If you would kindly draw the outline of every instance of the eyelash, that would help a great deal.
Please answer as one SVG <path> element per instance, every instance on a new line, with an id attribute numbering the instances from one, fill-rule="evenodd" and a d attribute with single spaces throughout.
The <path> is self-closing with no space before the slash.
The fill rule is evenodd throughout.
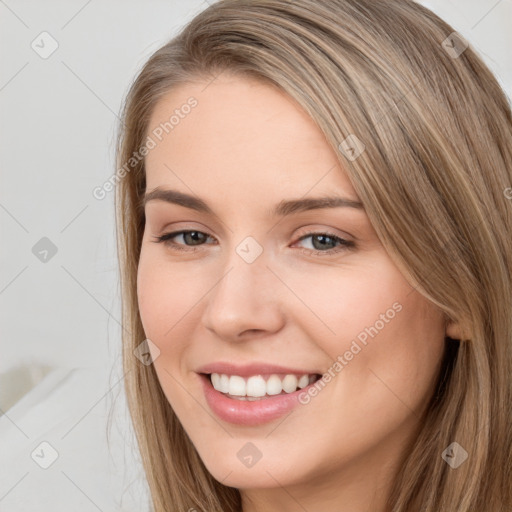
<path id="1" fill-rule="evenodd" d="M 312 236 L 319 235 L 327 236 L 340 244 L 341 247 L 337 248 L 333 248 L 323 251 L 316 249 L 304 249 L 311 253 L 333 254 L 341 252 L 355 247 L 355 243 L 344 239 L 338 236 L 328 232 L 310 232 L 300 237 L 298 241 L 301 241 Z M 182 230 L 163 234 L 163 235 L 155 237 L 154 243 L 163 243 L 173 250 L 195 252 L 198 246 L 188 246 L 169 241 L 170 239 L 183 234 L 195 232 L 203 234 L 211 238 L 209 234 L 195 230 Z M 186 249 L 183 247 L 189 247 Z"/>

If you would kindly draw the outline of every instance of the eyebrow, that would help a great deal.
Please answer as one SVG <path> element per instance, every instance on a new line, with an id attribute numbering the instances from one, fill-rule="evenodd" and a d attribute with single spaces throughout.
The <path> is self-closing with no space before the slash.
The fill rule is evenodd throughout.
<path id="1" fill-rule="evenodd" d="M 325 196 L 321 197 L 287 200 L 280 201 L 270 212 L 272 216 L 279 216 L 283 217 L 295 213 L 317 209 L 344 207 L 348 207 L 364 211 L 364 208 L 361 202 L 350 199 L 337 196 Z M 142 203 L 143 208 L 149 201 L 158 200 L 178 205 L 201 212 L 208 214 L 214 214 L 213 210 L 200 198 L 179 191 L 168 189 L 163 189 L 158 187 L 144 195 Z"/>

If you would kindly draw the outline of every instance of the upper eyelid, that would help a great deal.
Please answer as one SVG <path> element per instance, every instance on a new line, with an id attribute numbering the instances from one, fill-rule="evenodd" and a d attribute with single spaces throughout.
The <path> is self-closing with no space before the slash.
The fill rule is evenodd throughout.
<path id="1" fill-rule="evenodd" d="M 338 234 L 334 233 L 335 229 L 327 228 L 310 228 L 302 233 L 296 236 L 300 239 L 306 236 L 310 236 L 314 234 L 327 234 L 331 236 L 341 238 L 348 241 L 352 239 L 356 240 L 356 238 L 351 235 L 347 234 Z M 208 231 L 203 228 L 196 228 L 186 227 L 184 228 L 168 229 L 164 228 L 161 230 L 161 236 L 171 234 L 175 236 L 188 232 L 199 232 L 204 234 L 212 238 L 216 238 L 216 236 L 212 234 Z"/>
<path id="2" fill-rule="evenodd" d="M 291 222 L 295 223 L 296 221 L 307 223 L 312 225 L 317 224 L 315 217 L 323 212 L 329 216 L 325 219 L 327 223 L 336 222 L 336 217 L 330 217 L 336 208 L 332 208 L 327 212 L 322 207 L 317 209 L 312 209 L 291 214 L 278 223 L 279 224 L 283 225 L 283 222 Z M 229 226 L 215 215 L 214 217 L 206 222 L 213 222 L 215 228 L 222 232 L 226 229 L 228 231 L 232 233 L 232 231 Z M 206 226 L 202 222 L 191 218 L 192 219 L 182 221 L 169 223 L 170 224 L 179 224 L 183 223 L 188 225 L 182 229 L 184 230 L 195 230 L 195 228 L 189 228 L 189 223 L 196 223 L 202 226 Z M 160 213 L 155 213 L 149 214 L 146 211 L 145 216 L 146 223 L 159 223 Z M 360 219 L 356 219 L 349 215 L 346 219 L 351 225 L 355 220 L 359 226 Z M 350 208 L 344 208 L 352 211 L 364 212 L 364 209 Z M 150 201 L 148 204 L 154 203 L 156 207 L 162 201 Z M 347 233 L 347 234 L 352 240 L 357 241 L 357 237 Z M 207 232 L 207 228 L 206 227 L 198 229 L 198 230 Z M 267 232 L 273 229 L 277 224 L 274 224 Z M 345 235 L 341 234 L 335 236 L 345 237 Z M 160 230 L 165 232 L 165 227 Z M 331 228 L 329 229 L 340 230 L 336 228 Z M 322 220 L 318 223 L 322 225 Z M 305 214 L 309 217 L 304 218 Z M 344 215 L 340 218 L 343 219 Z M 152 215 L 158 215 L 155 217 Z"/>

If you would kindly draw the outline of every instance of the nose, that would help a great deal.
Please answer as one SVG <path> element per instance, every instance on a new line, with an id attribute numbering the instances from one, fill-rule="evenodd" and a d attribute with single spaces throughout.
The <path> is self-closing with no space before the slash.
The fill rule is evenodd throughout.
<path id="1" fill-rule="evenodd" d="M 206 296 L 207 304 L 203 313 L 202 321 L 204 326 L 218 337 L 227 341 L 234 342 L 278 332 L 284 326 L 283 295 L 282 284 L 268 268 L 264 251 L 254 262 L 248 263 L 234 249 L 222 268 L 222 272 L 213 288 Z"/>

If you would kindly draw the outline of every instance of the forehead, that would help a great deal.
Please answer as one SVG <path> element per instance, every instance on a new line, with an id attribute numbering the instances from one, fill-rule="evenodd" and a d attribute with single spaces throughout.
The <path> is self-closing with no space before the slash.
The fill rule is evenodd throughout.
<path id="1" fill-rule="evenodd" d="M 222 74 L 212 82 L 196 82 L 183 84 L 173 89 L 156 104 L 149 123 L 148 135 L 160 134 L 161 140 L 153 136 L 157 145 L 146 155 L 147 189 L 164 185 L 186 184 L 217 189 L 221 186 L 235 193 L 239 185 L 253 193 L 264 192 L 268 195 L 271 190 L 285 186 L 291 194 L 303 195 L 313 187 L 322 187 L 322 191 L 341 192 L 346 196 L 358 198 L 344 170 L 340 165 L 337 156 L 316 124 L 295 101 L 276 87 L 256 80 Z"/>

